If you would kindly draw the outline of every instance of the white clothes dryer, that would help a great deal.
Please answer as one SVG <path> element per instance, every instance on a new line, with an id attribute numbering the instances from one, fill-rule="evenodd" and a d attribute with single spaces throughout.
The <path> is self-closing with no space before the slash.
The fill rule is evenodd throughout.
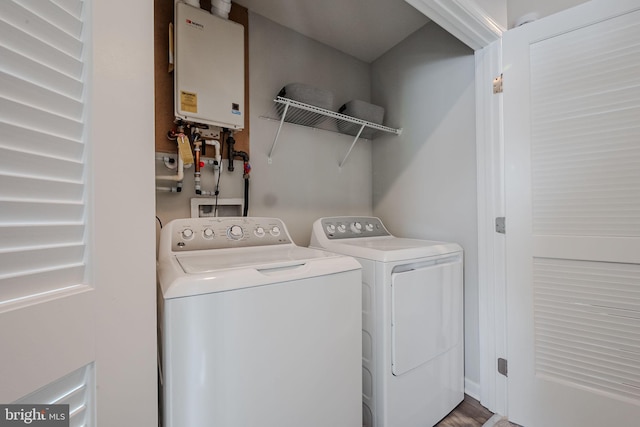
<path id="1" fill-rule="evenodd" d="M 319 219 L 313 225 L 310 246 L 356 258 L 362 264 L 363 320 L 362 340 L 363 344 L 362 373 L 363 427 L 422 427 L 435 425 L 464 399 L 463 306 L 463 252 L 459 244 L 404 238 L 392 236 L 377 217 L 328 217 Z"/>
<path id="2" fill-rule="evenodd" d="M 358 427 L 362 425 L 361 394 L 361 266 L 353 258 L 297 246 L 292 241 L 283 222 L 273 218 L 222 217 L 178 219 L 167 224 L 161 231 L 158 267 L 160 335 L 163 409 L 162 418 L 164 427 L 225 427 L 258 426 L 266 427 L 333 426 Z"/>

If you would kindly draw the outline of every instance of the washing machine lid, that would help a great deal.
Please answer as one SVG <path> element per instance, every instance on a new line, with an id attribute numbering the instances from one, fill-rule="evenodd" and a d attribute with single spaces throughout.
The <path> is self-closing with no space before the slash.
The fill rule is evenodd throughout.
<path id="1" fill-rule="evenodd" d="M 459 244 L 436 241 L 416 239 L 402 238 L 391 236 L 381 236 L 379 237 L 371 237 L 355 238 L 327 241 L 322 242 L 323 249 L 337 253 L 365 259 L 383 262 L 389 262 L 431 257 L 444 255 L 463 251 Z"/>
<path id="2" fill-rule="evenodd" d="M 240 269 L 244 268 L 261 269 L 284 267 L 304 261 L 327 258 L 333 255 L 319 250 L 291 245 L 280 247 L 267 248 L 263 247 L 208 251 L 204 253 L 188 253 L 176 255 L 176 259 L 185 274 L 200 274 L 232 269 Z"/>
<path id="3" fill-rule="evenodd" d="M 220 249 L 177 254 L 158 264 L 158 281 L 164 300 L 244 289 L 343 273 L 361 269 L 360 264 L 353 258 L 324 251 L 291 245 L 283 245 L 279 247 L 267 247 Z"/>

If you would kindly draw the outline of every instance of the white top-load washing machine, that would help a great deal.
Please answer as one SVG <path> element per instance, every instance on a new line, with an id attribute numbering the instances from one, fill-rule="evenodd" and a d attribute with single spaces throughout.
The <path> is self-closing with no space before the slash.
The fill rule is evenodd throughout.
<path id="1" fill-rule="evenodd" d="M 380 219 L 373 217 L 331 217 L 318 219 L 313 225 L 310 246 L 355 257 L 363 266 L 363 322 L 362 341 L 363 425 L 367 427 L 418 427 L 433 426 L 459 404 L 464 398 L 463 309 L 463 250 L 458 244 L 395 237 L 386 230 Z"/>
<path id="2" fill-rule="evenodd" d="M 164 427 L 270 427 L 331 426 L 358 427 L 362 425 L 361 398 L 361 266 L 353 258 L 298 246 L 293 243 L 282 221 L 274 218 L 227 217 L 178 219 L 166 224 L 161 233 L 158 264 L 159 312 L 163 408 L 162 415 Z"/>

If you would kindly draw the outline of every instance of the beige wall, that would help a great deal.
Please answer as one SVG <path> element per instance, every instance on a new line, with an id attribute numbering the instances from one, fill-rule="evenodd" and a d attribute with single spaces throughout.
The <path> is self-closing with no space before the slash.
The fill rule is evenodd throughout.
<path id="1" fill-rule="evenodd" d="M 475 3 L 485 11 L 500 25 L 506 28 L 507 24 L 507 6 L 508 0 L 475 0 Z"/>
<path id="2" fill-rule="evenodd" d="M 550 15 L 586 2 L 586 0 L 507 0 L 507 12 L 508 28 L 512 28 L 520 18 L 528 14 L 537 13 L 539 18 Z"/>

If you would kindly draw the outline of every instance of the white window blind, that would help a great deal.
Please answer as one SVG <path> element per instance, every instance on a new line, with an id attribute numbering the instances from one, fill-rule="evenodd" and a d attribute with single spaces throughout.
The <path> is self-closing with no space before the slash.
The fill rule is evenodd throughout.
<path id="1" fill-rule="evenodd" d="M 79 0 L 1 0 L 0 5 L 0 306 L 13 301 L 78 285 L 84 282 L 85 260 L 85 107 L 84 102 L 85 74 L 83 32 L 83 2 Z"/>

